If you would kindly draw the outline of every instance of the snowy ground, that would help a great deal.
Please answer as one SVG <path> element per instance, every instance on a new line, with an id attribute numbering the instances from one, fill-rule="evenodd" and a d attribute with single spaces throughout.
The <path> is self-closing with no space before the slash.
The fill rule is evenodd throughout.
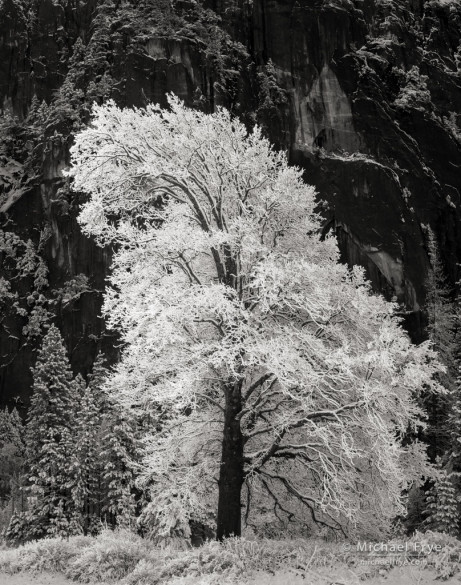
<path id="1" fill-rule="evenodd" d="M 440 579 L 436 579 L 435 573 L 428 569 L 422 569 L 411 567 L 403 567 L 394 569 L 385 575 L 375 577 L 363 580 L 360 579 L 360 574 L 351 571 L 347 576 L 342 569 L 336 575 L 334 570 L 327 573 L 320 571 L 316 574 L 312 573 L 312 579 L 307 582 L 305 578 L 287 573 L 280 573 L 273 575 L 263 573 L 240 585 L 360 585 L 440 585 Z M 75 581 L 68 580 L 62 575 L 47 573 L 32 574 L 25 572 L 12 575 L 0 573 L 0 585 L 75 585 Z M 442 582 L 446 585 L 459 585 L 461 580 L 456 576 Z M 199 577 L 194 581 L 190 581 L 190 585 L 201 585 Z"/>
<path id="2" fill-rule="evenodd" d="M 351 573 L 346 574 L 342 570 L 336 574 L 333 570 L 326 574 L 319 573 L 317 577 L 312 580 L 307 580 L 301 576 L 295 577 L 285 574 L 281 574 L 273 576 L 269 575 L 261 575 L 260 578 L 249 582 L 248 585 L 440 585 L 441 580 L 436 578 L 435 572 L 426 569 L 422 570 L 409 567 L 394 569 L 384 576 L 379 576 L 363 580 L 356 574 Z M 461 581 L 456 577 L 443 581 L 444 585 L 459 585 Z"/>
<path id="3" fill-rule="evenodd" d="M 166 547 L 155 547 L 152 542 L 124 529 L 104 530 L 96 537 L 84 536 L 45 539 L 14 548 L 0 550 L 0 585 L 68 585 L 93 582 L 105 585 L 219 585 L 439 585 L 442 581 L 447 585 L 461 585 L 461 542 L 453 537 L 435 532 L 417 533 L 410 539 L 389 541 L 396 551 L 400 546 L 409 552 L 393 555 L 356 551 L 349 544 L 310 540 L 227 539 L 221 543 L 212 540 L 197 548 L 183 548 L 183 541 L 173 541 Z M 418 555 L 410 553 L 417 543 Z M 450 575 L 455 575 L 444 581 Z"/>
<path id="4" fill-rule="evenodd" d="M 316 577 L 313 573 L 311 579 L 307 579 L 300 576 L 296 577 L 288 574 L 280 574 L 273 576 L 265 574 L 254 580 L 248 582 L 248 585 L 440 585 L 441 581 L 437 579 L 434 571 L 427 569 L 417 569 L 413 567 L 403 567 L 394 569 L 382 576 L 378 576 L 362 580 L 358 574 L 351 571 L 346 574 L 343 569 L 336 572 L 334 570 L 326 572 L 319 571 Z M 444 585 L 460 585 L 460 579 L 456 576 L 450 579 L 443 581 Z"/>
<path id="5" fill-rule="evenodd" d="M 60 575 L 46 573 L 42 573 L 34 575 L 30 573 L 26 572 L 12 575 L 0 573 L 0 585 L 71 585 L 71 584 L 75 585 L 75 582 L 71 581 Z"/>

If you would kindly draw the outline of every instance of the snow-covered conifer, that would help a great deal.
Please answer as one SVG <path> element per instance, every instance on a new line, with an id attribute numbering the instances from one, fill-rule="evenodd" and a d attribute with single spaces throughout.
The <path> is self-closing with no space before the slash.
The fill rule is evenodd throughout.
<path id="1" fill-rule="evenodd" d="M 92 413 L 90 417 L 93 421 L 92 425 L 97 436 L 97 448 L 96 459 L 93 455 L 93 475 L 94 479 L 92 491 L 97 496 L 98 506 L 98 512 L 102 521 L 110 525 L 127 526 L 132 526 L 134 522 L 135 505 L 134 500 L 135 462 L 139 457 L 139 447 L 137 425 L 132 413 L 117 402 L 114 396 L 109 396 L 104 386 L 105 381 L 109 375 L 109 371 L 105 365 L 103 356 L 99 353 L 94 364 L 87 391 L 88 401 L 92 403 Z M 96 419 L 98 425 L 96 429 Z"/>
<path id="2" fill-rule="evenodd" d="M 452 388 L 456 377 L 456 345 L 455 332 L 458 321 L 458 309 L 451 292 L 440 257 L 438 245 L 434 234 L 430 227 L 426 226 L 427 242 L 428 253 L 430 262 L 430 268 L 425 282 L 426 292 L 426 302 L 425 307 L 428 319 L 427 333 L 440 355 L 443 362 L 447 368 L 446 374 L 441 376 L 444 385 L 448 388 Z"/>
<path id="3" fill-rule="evenodd" d="M 425 525 L 429 529 L 450 534 L 455 536 L 459 536 L 460 524 L 460 501 L 455 484 L 459 482 L 459 473 L 450 472 L 442 466 L 441 458 L 437 458 L 438 476 L 434 479 L 433 484 L 426 496 Z"/>
<path id="4" fill-rule="evenodd" d="M 101 441 L 100 460 L 103 465 L 103 473 L 104 497 L 102 509 L 102 515 L 108 522 L 127 527 L 133 525 L 135 514 L 134 485 L 136 477 L 135 464 L 139 454 L 139 444 L 137 436 L 136 423 L 133 417 L 122 407 L 116 404 L 110 404 L 103 417 L 101 431 Z"/>
<path id="5" fill-rule="evenodd" d="M 75 483 L 75 469 L 73 464 L 74 434 L 75 424 L 74 417 L 78 407 L 81 389 L 81 382 L 73 378 L 63 341 L 58 329 L 53 324 L 45 335 L 33 372 L 33 392 L 27 418 L 25 437 L 28 468 L 30 513 L 38 518 L 49 535 L 62 534 L 68 535 L 70 531 L 80 532 L 75 523 L 76 511 L 72 496 L 72 488 Z"/>

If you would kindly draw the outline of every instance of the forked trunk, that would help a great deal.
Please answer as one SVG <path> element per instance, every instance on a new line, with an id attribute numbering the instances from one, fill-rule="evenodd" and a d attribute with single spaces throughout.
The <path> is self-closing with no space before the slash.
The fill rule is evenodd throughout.
<path id="1" fill-rule="evenodd" d="M 243 440 L 240 425 L 240 421 L 237 417 L 241 410 L 241 384 L 236 384 L 229 388 L 226 398 L 222 453 L 219 480 L 219 490 L 217 524 L 217 539 L 221 540 L 232 535 L 241 536 L 241 491 L 244 479 L 243 446 Z"/>

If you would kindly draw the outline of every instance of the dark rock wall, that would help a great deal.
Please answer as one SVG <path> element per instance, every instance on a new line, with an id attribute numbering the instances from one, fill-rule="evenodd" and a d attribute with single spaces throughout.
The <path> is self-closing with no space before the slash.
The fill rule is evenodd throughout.
<path id="1" fill-rule="evenodd" d="M 288 92 L 288 107 L 284 117 L 285 145 L 290 148 L 293 161 L 306 169 L 306 180 L 316 185 L 322 198 L 328 202 L 328 216 L 337 231 L 345 259 L 365 265 L 376 287 L 396 298 L 409 311 L 417 311 L 424 305 L 424 280 L 428 267 L 423 226 L 430 225 L 437 235 L 449 278 L 453 284 L 458 278 L 457 264 L 460 254 L 459 221 L 461 147 L 459 130 L 461 123 L 461 86 L 459 55 L 461 20 L 460 2 L 441 2 L 343 1 L 266 2 L 260 1 L 254 7 L 254 52 L 256 60 L 273 60 L 280 85 Z M 404 75 L 414 67 L 417 79 L 408 81 Z M 450 112 L 454 113 L 455 127 L 449 127 Z M 418 338 L 423 331 L 413 331 Z"/>
<path id="2" fill-rule="evenodd" d="M 0 136 L 6 145 L 0 153 L 0 230 L 33 242 L 38 267 L 41 259 L 49 270 L 46 285 L 19 270 L 18 259 L 26 255 L 26 245 L 17 243 L 15 255 L 0 247 L 0 276 L 10 283 L 10 295 L 0 302 L 0 403 L 10 405 L 17 394 L 25 406 L 30 392 L 30 369 L 46 320 L 55 320 L 66 338 L 74 370 L 87 374 L 98 349 L 115 358 L 118 352 L 114 338 L 107 335 L 99 315 L 104 278 L 110 263 L 110 250 L 101 250 L 80 233 L 76 220 L 79 198 L 69 193 L 60 171 L 67 165 L 72 133 L 88 119 L 88 102 L 113 97 L 120 105 L 141 106 L 150 101 L 165 103 L 165 94 L 171 90 L 191 105 L 211 110 L 219 103 L 231 108 L 249 124 L 261 123 L 276 146 L 287 149 L 293 162 L 305 169 L 306 181 L 315 184 L 324 203 L 325 230 L 335 230 L 345 261 L 364 265 L 375 288 L 399 302 L 414 339 L 424 338 L 424 282 L 429 266 L 424 225 L 430 225 L 436 235 L 450 283 L 458 281 L 461 172 L 461 8 L 459 0 L 209 0 L 206 5 L 223 19 L 218 23 L 209 11 L 193 17 L 188 1 L 172 3 L 183 20 L 173 17 L 164 0 L 126 3 L 109 0 L 0 0 L 0 102 L 7 128 Z M 48 311 L 34 330 L 30 324 L 33 311 Z M 52 108 L 31 118 L 31 110 L 44 100 Z M 85 287 L 77 290 L 72 284 L 81 274 L 89 277 Z M 146 16 L 158 10 L 160 16 L 150 22 Z M 99 80 L 97 89 L 88 89 L 92 78 Z M 81 72 L 77 43 L 83 46 Z M 168 11 L 168 22 L 155 25 Z M 147 24 L 140 35 L 140 18 Z M 215 46 L 227 57 L 220 59 Z"/>

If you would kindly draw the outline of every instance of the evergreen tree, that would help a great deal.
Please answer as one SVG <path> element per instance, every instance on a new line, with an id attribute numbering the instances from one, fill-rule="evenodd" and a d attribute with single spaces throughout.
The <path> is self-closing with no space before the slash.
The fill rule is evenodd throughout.
<path id="1" fill-rule="evenodd" d="M 24 496 L 22 491 L 24 464 L 24 428 L 20 416 L 15 408 L 10 413 L 6 407 L 4 410 L 0 410 L 0 533 L 5 529 L 16 510 L 20 512 L 24 510 Z"/>
<path id="2" fill-rule="evenodd" d="M 61 335 L 56 327 L 52 325 L 44 339 L 33 373 L 34 380 L 32 397 L 26 425 L 26 452 L 29 468 L 29 493 L 32 506 L 30 512 L 47 534 L 54 535 L 60 534 L 67 535 L 81 531 L 77 521 L 77 511 L 72 495 L 72 489 L 76 482 L 72 455 L 75 435 L 73 415 L 77 411 L 80 400 L 81 382 L 72 380 L 72 374 Z"/>
<path id="3" fill-rule="evenodd" d="M 134 463 L 138 448 L 136 438 L 136 422 L 129 412 L 109 398 L 104 388 L 104 382 L 109 372 L 104 365 L 104 358 L 100 353 L 96 360 L 89 380 L 88 387 L 84 390 L 80 407 L 76 417 L 76 441 L 74 457 L 77 480 L 73 494 L 75 505 L 82 510 L 84 532 L 95 532 L 102 521 L 111 525 L 130 525 L 134 519 L 135 506 L 133 494 L 135 475 Z"/>
<path id="4" fill-rule="evenodd" d="M 426 281 L 426 310 L 428 321 L 427 333 L 439 353 L 443 362 L 447 368 L 447 374 L 441 380 L 447 388 L 453 387 L 456 376 L 456 347 L 455 332 L 458 318 L 456 304 L 452 298 L 452 291 L 448 285 L 435 236 L 430 227 L 426 226 L 428 252 L 430 263 L 430 268 Z"/>
<path id="5" fill-rule="evenodd" d="M 67 121 L 72 123 L 74 130 L 79 128 L 84 107 L 86 81 L 82 64 L 85 58 L 85 54 L 86 49 L 82 41 L 79 36 L 76 41 L 73 48 L 73 52 L 68 62 L 68 71 L 66 77 L 59 89 L 55 93 L 53 101 L 49 110 L 49 115 L 47 119 L 47 125 L 54 124 L 58 124 L 63 121 Z"/>
<path id="6" fill-rule="evenodd" d="M 107 410 L 109 398 L 104 387 L 104 383 L 109 373 L 108 369 L 105 365 L 105 359 L 103 354 L 99 352 L 93 365 L 92 372 L 89 376 L 88 382 L 88 386 L 91 390 L 98 409 L 101 415 Z"/>
<path id="7" fill-rule="evenodd" d="M 85 388 L 83 380 L 81 380 L 83 387 L 82 398 L 79 410 L 76 414 L 75 427 L 76 437 L 73 456 L 75 472 L 75 482 L 72 488 L 72 496 L 75 507 L 81 512 L 83 529 L 85 533 L 92 533 L 96 531 L 99 520 L 100 509 L 98 505 L 100 498 L 101 471 L 100 450 L 100 434 L 101 414 L 90 386 Z"/>
<path id="8" fill-rule="evenodd" d="M 51 535 L 67 536 L 80 533 L 96 533 L 103 520 L 114 526 L 131 524 L 134 517 L 135 503 L 133 494 L 135 474 L 134 461 L 137 453 L 136 424 L 132 416 L 106 395 L 103 385 L 107 373 L 102 356 L 98 355 L 88 386 L 79 374 L 74 380 L 58 328 L 51 326 L 43 341 L 33 373 L 34 378 L 33 393 L 25 430 L 25 450 L 28 463 L 28 491 L 29 510 L 13 514 L 6 532 L 7 539 L 16 543 Z M 21 441 L 11 424 L 3 425 L 2 432 L 11 441 Z M 0 422 L 6 417 L 0 412 Z"/>
<path id="9" fill-rule="evenodd" d="M 458 514 L 459 476 L 456 472 L 459 465 L 457 434 L 461 429 L 461 419 L 458 412 L 459 379 L 457 382 L 456 331 L 458 320 L 456 304 L 452 299 L 452 293 L 446 279 L 435 236 L 430 227 L 426 225 L 427 244 L 430 267 L 426 281 L 426 311 L 428 322 L 427 333 L 446 368 L 446 372 L 438 374 L 439 380 L 448 391 L 446 395 L 432 395 L 425 398 L 425 408 L 429 415 L 429 423 L 427 431 L 427 440 L 430 444 L 431 456 L 438 456 L 436 460 L 440 475 L 426 494 L 424 513 L 427 517 L 424 523 L 433 529 L 456 534 L 459 520 Z"/>
<path id="10" fill-rule="evenodd" d="M 454 468 L 457 472 L 461 472 L 461 366 L 459 369 L 455 387 L 451 394 L 451 404 L 449 421 L 450 423 L 451 447 L 451 460 Z"/>
<path id="11" fill-rule="evenodd" d="M 119 405 L 112 403 L 105 414 L 103 421 L 101 455 L 104 465 L 104 475 L 105 497 L 102 511 L 108 521 L 126 527 L 132 524 L 135 513 L 134 487 L 135 481 L 135 462 L 138 449 L 136 437 L 136 426 L 134 418 Z"/>
<path id="12" fill-rule="evenodd" d="M 105 0 L 99 3 L 93 23 L 93 32 L 87 47 L 84 62 L 87 72 L 93 74 L 96 80 L 109 70 L 110 65 L 107 58 L 111 55 L 111 33 L 110 28 L 116 14 L 116 8 L 112 0 Z"/>
<path id="13" fill-rule="evenodd" d="M 24 428 L 18 412 L 15 408 L 10 412 L 5 406 L 5 410 L 0 410 L 0 457 L 2 457 L 5 450 L 9 447 L 8 451 L 14 450 L 17 455 L 22 456 L 24 449 Z M 1 469 L 3 470 L 4 466 L 2 465 Z"/>
<path id="14" fill-rule="evenodd" d="M 459 474 L 449 471 L 442 466 L 441 459 L 437 458 L 437 465 L 439 473 L 426 497 L 426 513 L 427 517 L 425 521 L 426 527 L 436 531 L 443 532 L 456 536 L 459 534 L 460 515 L 459 512 L 459 497 L 455 486 L 455 482 L 458 478 Z"/>
<path id="15" fill-rule="evenodd" d="M 456 328 L 458 319 L 456 304 L 452 298 L 452 291 L 448 285 L 435 236 L 430 227 L 426 225 L 427 244 L 430 267 L 426 281 L 426 312 L 428 321 L 427 333 L 439 355 L 441 361 L 446 368 L 446 372 L 438 374 L 438 379 L 447 390 L 447 394 L 432 395 L 425 398 L 425 408 L 429 415 L 429 423 L 427 431 L 427 439 L 431 446 L 432 456 L 439 455 L 446 459 L 450 448 L 450 432 L 448 420 L 450 416 L 452 395 L 456 385 L 457 366 L 456 351 Z"/>
<path id="16" fill-rule="evenodd" d="M 450 448 L 447 459 L 451 470 L 453 471 L 452 477 L 456 495 L 458 502 L 461 502 L 461 365 L 458 371 L 458 375 L 454 389 L 450 393 L 449 431 L 450 433 Z M 461 530 L 461 514 L 458 517 L 458 525 Z"/>
<path id="17" fill-rule="evenodd" d="M 105 522 L 114 525 L 128 526 L 132 524 L 135 512 L 134 490 L 135 478 L 135 462 L 139 453 L 136 424 L 134 416 L 107 394 L 103 384 L 110 372 L 104 365 L 102 356 L 98 355 L 90 381 L 90 387 L 100 406 L 101 417 L 99 461 L 102 467 L 102 488 L 103 492 L 101 510 L 102 516 Z"/>

